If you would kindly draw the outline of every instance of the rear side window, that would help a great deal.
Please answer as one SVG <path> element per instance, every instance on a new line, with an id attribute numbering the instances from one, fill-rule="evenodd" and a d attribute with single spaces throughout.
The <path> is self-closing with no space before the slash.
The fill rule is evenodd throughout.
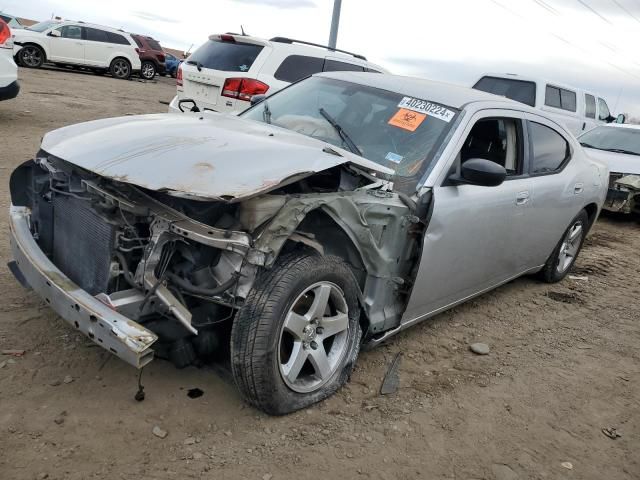
<path id="1" fill-rule="evenodd" d="M 133 39 L 136 44 L 139 48 L 144 48 L 144 47 L 138 36 L 132 36 Z"/>
<path id="2" fill-rule="evenodd" d="M 147 40 L 151 49 L 156 50 L 162 51 L 162 48 L 159 42 L 156 40 L 152 38 L 148 38 Z"/>
<path id="3" fill-rule="evenodd" d="M 93 28 L 85 27 L 86 35 L 88 40 L 92 41 L 108 43 L 109 39 L 107 32 L 105 31 Z"/>
<path id="4" fill-rule="evenodd" d="M 576 93 L 572 91 L 549 85 L 546 85 L 545 105 L 569 111 L 576 112 Z"/>
<path id="5" fill-rule="evenodd" d="M 109 43 L 112 43 L 126 45 L 131 45 L 129 41 L 122 35 L 111 32 L 105 32 L 107 35 Z"/>
<path id="6" fill-rule="evenodd" d="M 519 80 L 485 76 L 477 82 L 473 88 L 490 93 L 508 98 L 531 106 L 535 106 L 536 96 L 536 86 L 534 82 Z"/>
<path id="7" fill-rule="evenodd" d="M 327 59 L 324 64 L 323 72 L 342 71 L 353 71 L 362 72 L 364 71 L 364 67 L 357 65 L 345 62 L 338 61 L 330 59 Z"/>
<path id="8" fill-rule="evenodd" d="M 324 62 L 323 58 L 298 55 L 291 55 L 286 57 L 274 74 L 274 77 L 279 80 L 293 83 L 309 76 L 322 71 Z"/>
<path id="9" fill-rule="evenodd" d="M 569 145 L 565 139 L 558 133 L 552 129 L 544 125 L 533 122 L 529 122 L 529 128 L 531 148 L 532 152 L 530 169 L 532 174 L 541 174 L 550 173 L 558 170 L 568 158 L 570 153 Z"/>
<path id="10" fill-rule="evenodd" d="M 4 20 L 8 25 L 11 20 L 12 20 L 11 17 L 3 16 L 5 15 L 0 15 L 0 19 Z"/>
<path id="11" fill-rule="evenodd" d="M 189 58 L 187 63 L 192 64 L 200 64 L 203 68 L 233 72 L 247 72 L 251 67 L 263 48 L 259 45 L 237 42 L 209 40 L 195 51 Z"/>
<path id="12" fill-rule="evenodd" d="M 596 115 L 596 104 L 595 97 L 591 95 L 587 94 L 585 94 L 585 117 L 595 119 Z"/>

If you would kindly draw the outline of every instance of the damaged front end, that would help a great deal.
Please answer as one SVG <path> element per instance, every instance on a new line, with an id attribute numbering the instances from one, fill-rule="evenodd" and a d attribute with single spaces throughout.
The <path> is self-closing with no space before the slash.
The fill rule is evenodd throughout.
<path id="1" fill-rule="evenodd" d="M 611 173 L 610 178 L 610 182 L 606 200 L 603 206 L 605 210 L 627 214 L 633 213 L 640 214 L 640 175 L 629 174 Z"/>
<path id="2" fill-rule="evenodd" d="M 422 230 L 411 201 L 390 191 L 389 184 L 339 166 L 242 202 L 186 198 L 173 192 L 150 190 L 127 183 L 125 179 L 103 177 L 41 151 L 36 159 L 16 169 L 11 178 L 11 244 L 14 257 L 12 268 L 17 278 L 37 292 L 65 320 L 107 350 L 139 369 L 157 356 L 169 359 L 179 368 L 216 355 L 223 347 L 221 342 L 262 269 L 272 268 L 281 252 L 302 247 L 347 258 L 360 285 L 362 308 L 366 315 L 368 332 L 371 336 L 398 325 L 405 307 Z"/>

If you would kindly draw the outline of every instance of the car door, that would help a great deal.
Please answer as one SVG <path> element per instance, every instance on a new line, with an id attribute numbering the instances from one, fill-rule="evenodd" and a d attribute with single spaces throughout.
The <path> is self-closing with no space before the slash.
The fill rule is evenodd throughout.
<path id="1" fill-rule="evenodd" d="M 86 35 L 85 58 L 87 65 L 104 67 L 108 66 L 108 61 L 115 46 L 109 42 L 108 32 L 97 28 L 89 27 L 85 27 Z"/>
<path id="2" fill-rule="evenodd" d="M 573 217 L 577 214 L 585 203 L 583 193 L 591 180 L 588 169 L 584 168 L 581 162 L 573 160 L 575 149 L 579 148 L 558 125 L 544 118 L 531 114 L 528 118 L 527 124 L 529 143 L 529 173 L 531 185 L 531 198 L 528 215 L 529 221 L 527 248 L 522 252 L 530 265 L 543 265 L 558 243 Z"/>
<path id="3" fill-rule="evenodd" d="M 528 148 L 523 113 L 517 111 L 483 110 L 473 116 L 465 128 L 444 171 L 445 175 L 437 181 L 432 193 L 433 209 L 424 238 L 420 264 L 415 284 L 403 320 L 404 324 L 440 310 L 519 275 L 527 268 L 521 253 L 526 244 L 527 232 L 527 215 L 530 197 L 530 180 L 526 174 Z M 508 169 L 507 179 L 496 188 L 466 184 L 453 185 L 447 179 L 450 174 L 459 170 L 462 163 L 471 158 L 484 158 L 501 164 Z"/>
<path id="4" fill-rule="evenodd" d="M 61 63 L 80 64 L 84 64 L 84 52 L 83 27 L 78 25 L 68 24 L 54 29 L 60 32 L 60 37 L 48 36 L 49 44 L 49 60 Z"/>

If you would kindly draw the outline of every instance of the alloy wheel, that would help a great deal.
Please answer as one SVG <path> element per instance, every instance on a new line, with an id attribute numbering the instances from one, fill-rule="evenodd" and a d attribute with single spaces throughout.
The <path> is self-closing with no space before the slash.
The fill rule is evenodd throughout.
<path id="1" fill-rule="evenodd" d="M 42 61 L 42 52 L 38 48 L 31 46 L 27 46 L 22 49 L 20 57 L 21 61 L 25 66 L 30 67 L 37 67 L 41 65 Z"/>
<path id="2" fill-rule="evenodd" d="M 117 60 L 114 64 L 113 71 L 114 75 L 119 78 L 127 78 L 129 75 L 129 67 L 128 63 L 124 60 Z"/>
<path id="3" fill-rule="evenodd" d="M 562 243 L 558 256 L 558 262 L 556 268 L 559 273 L 564 273 L 572 264 L 579 250 L 584 233 L 584 227 L 582 222 L 578 221 L 569 228 Z"/>
<path id="4" fill-rule="evenodd" d="M 142 75 L 146 80 L 153 79 L 155 76 L 155 68 L 153 64 L 149 63 L 145 63 L 142 67 Z"/>
<path id="5" fill-rule="evenodd" d="M 341 289 L 333 283 L 324 281 L 310 286 L 293 302 L 285 318 L 279 337 L 279 369 L 284 382 L 291 390 L 301 393 L 308 393 L 317 390 L 330 380 L 340 366 L 348 347 L 348 337 L 349 319 L 347 302 Z"/>

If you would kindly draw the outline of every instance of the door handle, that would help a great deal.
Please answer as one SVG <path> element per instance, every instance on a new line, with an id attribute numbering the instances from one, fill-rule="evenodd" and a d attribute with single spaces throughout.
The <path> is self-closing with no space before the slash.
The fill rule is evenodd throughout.
<path id="1" fill-rule="evenodd" d="M 528 191 L 522 191 L 517 194 L 516 199 L 516 205 L 524 205 L 529 202 L 530 196 L 530 195 Z"/>
<path id="2" fill-rule="evenodd" d="M 584 184 L 582 183 L 576 183 L 574 186 L 574 194 L 581 194 L 584 190 Z"/>

